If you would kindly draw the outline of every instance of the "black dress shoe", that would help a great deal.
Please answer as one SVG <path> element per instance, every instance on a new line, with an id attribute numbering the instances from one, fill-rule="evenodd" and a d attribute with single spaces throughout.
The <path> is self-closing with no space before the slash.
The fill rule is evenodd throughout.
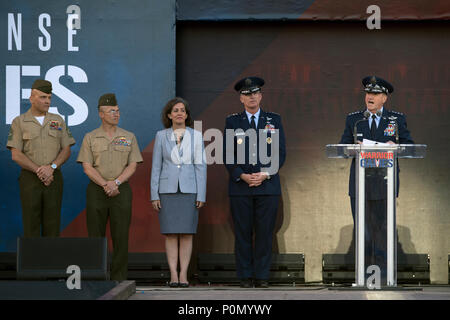
<path id="1" fill-rule="evenodd" d="M 169 285 L 169 287 L 174 288 L 179 287 L 180 284 L 177 282 L 170 282 Z"/>
<path id="2" fill-rule="evenodd" d="M 258 288 L 268 288 L 269 286 L 269 284 L 267 280 L 265 280 L 259 279 L 255 281 L 255 287 Z"/>
<path id="3" fill-rule="evenodd" d="M 242 279 L 240 282 L 240 287 L 243 288 L 252 288 L 253 286 L 252 279 Z"/>
<path id="4" fill-rule="evenodd" d="M 189 283 L 179 283 L 179 286 L 182 288 L 188 288 L 189 287 Z"/>

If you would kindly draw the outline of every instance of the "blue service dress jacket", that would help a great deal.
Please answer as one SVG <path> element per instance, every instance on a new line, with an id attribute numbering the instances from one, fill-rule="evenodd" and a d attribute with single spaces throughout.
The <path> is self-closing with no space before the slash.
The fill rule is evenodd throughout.
<path id="1" fill-rule="evenodd" d="M 230 196 L 269 195 L 281 195 L 281 189 L 278 171 L 284 164 L 286 157 L 285 135 L 280 115 L 272 112 L 265 112 L 261 110 L 257 124 L 258 134 L 255 134 L 256 140 L 246 131 L 251 128 L 245 111 L 227 116 L 224 133 L 224 152 L 223 156 L 225 165 L 230 177 L 228 190 Z M 244 173 L 248 174 L 260 172 L 263 171 L 270 173 L 270 179 L 266 179 L 259 187 L 249 187 L 247 183 L 240 179 L 240 175 Z"/>
<path id="2" fill-rule="evenodd" d="M 157 132 L 153 152 L 153 156 L 151 178 L 151 200 L 159 200 L 159 193 L 176 193 L 179 188 L 182 193 L 197 193 L 197 201 L 206 202 L 206 186 L 207 170 L 202 133 L 195 130 L 187 126 L 179 149 L 177 146 L 173 128 L 168 128 Z"/>
<path id="3" fill-rule="evenodd" d="M 369 126 L 369 121 L 360 121 L 357 125 L 358 141 L 365 139 L 373 140 L 379 142 L 386 142 L 391 141 L 396 143 L 395 123 L 397 123 L 399 140 L 399 144 L 414 144 L 407 126 L 406 117 L 403 113 L 388 110 L 384 107 L 379 124 L 376 131 L 375 137 L 372 137 Z M 381 200 L 386 198 L 385 184 L 382 176 L 366 177 L 366 196 L 368 200 Z M 364 118 L 364 114 L 365 110 L 349 113 L 346 120 L 344 132 L 339 143 L 342 144 L 354 144 L 354 127 L 356 122 Z M 349 197 L 355 197 L 355 159 L 352 160 L 349 182 Z M 397 195 L 398 197 L 399 183 L 398 174 L 400 170 L 397 161 Z"/>

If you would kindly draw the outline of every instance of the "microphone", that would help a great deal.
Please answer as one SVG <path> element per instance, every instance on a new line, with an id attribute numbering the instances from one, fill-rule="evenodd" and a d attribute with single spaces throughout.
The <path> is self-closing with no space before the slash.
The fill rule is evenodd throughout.
<path id="1" fill-rule="evenodd" d="M 368 120 L 368 117 L 369 119 L 371 113 L 367 110 L 363 113 L 364 118 L 357 121 L 356 122 L 354 126 L 354 144 L 357 144 L 357 124 L 360 122 Z"/>

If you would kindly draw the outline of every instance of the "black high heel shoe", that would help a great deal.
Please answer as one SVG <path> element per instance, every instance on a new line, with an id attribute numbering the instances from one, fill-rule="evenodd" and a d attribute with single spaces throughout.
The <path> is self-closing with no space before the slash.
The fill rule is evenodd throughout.
<path id="1" fill-rule="evenodd" d="M 179 286 L 182 288 L 188 288 L 190 284 L 188 283 L 179 283 Z"/>
<path id="2" fill-rule="evenodd" d="M 180 283 L 176 282 L 170 282 L 169 285 L 169 287 L 174 288 L 176 288 L 180 286 Z"/>

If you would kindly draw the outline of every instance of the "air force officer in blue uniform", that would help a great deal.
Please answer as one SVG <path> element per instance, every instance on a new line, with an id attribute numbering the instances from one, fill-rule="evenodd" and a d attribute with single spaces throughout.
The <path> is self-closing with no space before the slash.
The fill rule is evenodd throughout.
<path id="1" fill-rule="evenodd" d="M 394 144 L 414 144 L 408 129 L 405 115 L 399 112 L 388 110 L 384 107 L 389 95 L 394 91 L 393 86 L 387 81 L 376 76 L 368 76 L 361 80 L 365 93 L 366 109 L 350 113 L 347 117 L 344 131 L 339 144 L 355 144 L 354 133 L 356 124 L 357 143 L 361 143 L 363 139 L 367 139 L 378 142 Z M 366 263 L 379 265 L 382 270 L 382 277 L 385 269 L 386 261 L 385 253 L 386 249 L 386 210 L 387 206 L 386 199 L 387 194 L 385 181 L 386 169 L 366 168 L 366 175 L 365 193 L 366 201 Z M 355 159 L 353 159 L 350 172 L 349 189 L 353 219 L 355 219 Z M 398 197 L 399 178 L 398 180 L 399 166 L 397 166 L 397 195 Z M 368 256 L 371 260 L 367 261 Z"/>
<path id="2" fill-rule="evenodd" d="M 234 88 L 240 93 L 240 100 L 245 110 L 240 113 L 228 116 L 226 120 L 224 144 L 224 162 L 229 173 L 229 188 L 230 204 L 234 226 L 237 276 L 240 280 L 241 287 L 268 287 L 269 272 L 271 263 L 273 235 L 281 189 L 278 171 L 284 163 L 286 155 L 285 138 L 280 115 L 275 113 L 263 111 L 260 107 L 262 97 L 261 88 L 264 84 L 264 80 L 257 77 L 248 77 L 237 82 Z"/>

